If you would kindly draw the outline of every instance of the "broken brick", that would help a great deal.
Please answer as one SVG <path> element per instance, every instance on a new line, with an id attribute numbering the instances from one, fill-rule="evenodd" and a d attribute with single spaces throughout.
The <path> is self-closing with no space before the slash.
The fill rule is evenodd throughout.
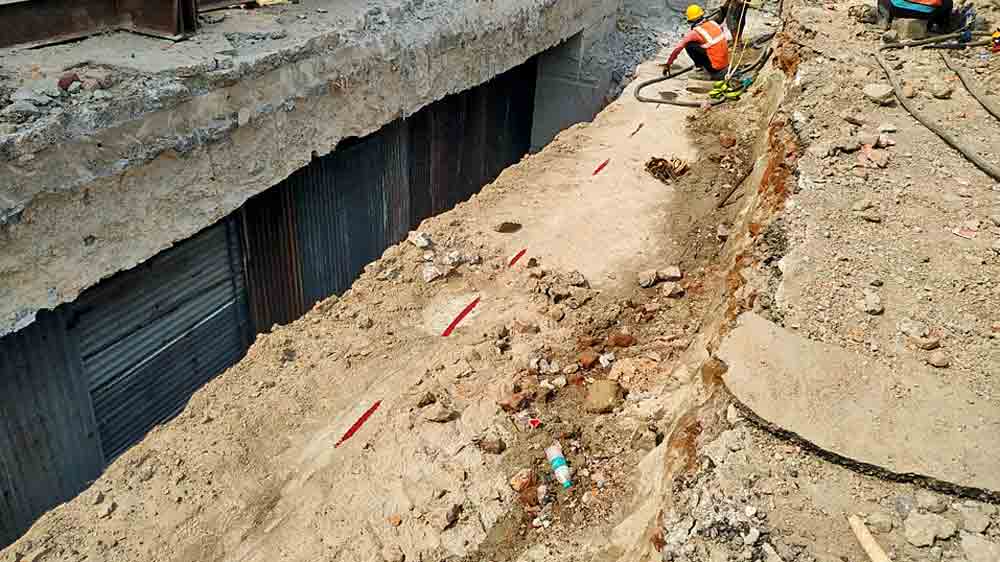
<path id="1" fill-rule="evenodd" d="M 589 349 L 580 353 L 577 358 L 580 365 L 583 369 L 590 369 L 599 361 L 599 354 L 593 350 Z"/>

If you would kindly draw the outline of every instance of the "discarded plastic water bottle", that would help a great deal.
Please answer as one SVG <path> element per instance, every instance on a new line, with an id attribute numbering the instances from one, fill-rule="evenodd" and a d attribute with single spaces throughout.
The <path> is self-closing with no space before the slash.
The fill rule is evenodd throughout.
<path id="1" fill-rule="evenodd" d="M 563 488 L 569 488 L 573 485 L 570 478 L 570 470 L 562 451 L 560 443 L 557 441 L 545 449 L 546 456 L 554 473 L 556 478 Z"/>

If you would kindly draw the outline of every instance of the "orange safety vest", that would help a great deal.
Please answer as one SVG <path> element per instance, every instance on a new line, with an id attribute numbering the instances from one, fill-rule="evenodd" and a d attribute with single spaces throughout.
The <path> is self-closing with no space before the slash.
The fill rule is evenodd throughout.
<path id="1" fill-rule="evenodd" d="M 704 48 L 714 69 L 719 70 L 727 68 L 729 64 L 729 53 L 728 42 L 725 31 L 719 24 L 712 20 L 708 20 L 695 27 L 694 30 L 700 35 L 701 39 L 700 46 Z"/>
<path id="2" fill-rule="evenodd" d="M 942 0 L 908 0 L 911 2 L 927 6 L 936 7 L 942 7 Z"/>

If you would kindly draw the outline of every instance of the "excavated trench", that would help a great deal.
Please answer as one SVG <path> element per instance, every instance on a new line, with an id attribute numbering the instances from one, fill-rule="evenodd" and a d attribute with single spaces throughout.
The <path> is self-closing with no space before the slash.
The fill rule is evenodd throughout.
<path id="1" fill-rule="evenodd" d="M 591 77 L 583 66 L 583 36 L 579 34 L 474 88 L 441 99 L 366 136 L 344 139 L 329 155 L 317 156 L 287 179 L 251 199 L 230 215 L 133 269 L 116 274 L 82 293 L 76 301 L 40 313 L 34 324 L 0 341 L 0 373 L 4 384 L 0 404 L 10 428 L 0 436 L 4 477 L 0 482 L 0 543 L 11 543 L 43 511 L 74 496 L 147 432 L 181 412 L 194 391 L 240 360 L 258 335 L 296 320 L 320 301 L 348 290 L 366 266 L 427 219 L 464 202 L 533 149 L 541 148 L 565 126 L 590 119 L 605 103 L 604 93 L 614 85 Z M 43 408 L 36 403 L 40 388 L 52 386 L 51 377 L 59 378 L 61 391 Z M 31 420 L 35 409 L 59 411 L 46 429 L 17 419 Z M 31 447 L 45 449 L 43 456 L 27 455 Z M 585 46 L 614 40 L 608 35 Z"/>

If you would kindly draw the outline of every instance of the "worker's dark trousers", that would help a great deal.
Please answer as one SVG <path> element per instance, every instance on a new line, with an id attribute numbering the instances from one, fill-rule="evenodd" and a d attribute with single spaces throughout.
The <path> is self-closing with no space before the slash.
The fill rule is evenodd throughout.
<path id="1" fill-rule="evenodd" d="M 880 10 L 884 10 L 887 13 L 894 19 L 902 18 L 926 20 L 936 28 L 935 31 L 942 33 L 949 30 L 950 19 L 953 9 L 953 0 L 943 0 L 940 8 L 932 14 L 927 14 L 913 10 L 894 6 L 890 0 L 878 0 Z"/>
<path id="2" fill-rule="evenodd" d="M 709 57 L 705 49 L 699 45 L 689 43 L 684 49 L 697 68 L 701 68 L 708 73 L 714 78 L 718 78 L 722 76 L 727 69 L 714 69 L 711 65 Z"/>

